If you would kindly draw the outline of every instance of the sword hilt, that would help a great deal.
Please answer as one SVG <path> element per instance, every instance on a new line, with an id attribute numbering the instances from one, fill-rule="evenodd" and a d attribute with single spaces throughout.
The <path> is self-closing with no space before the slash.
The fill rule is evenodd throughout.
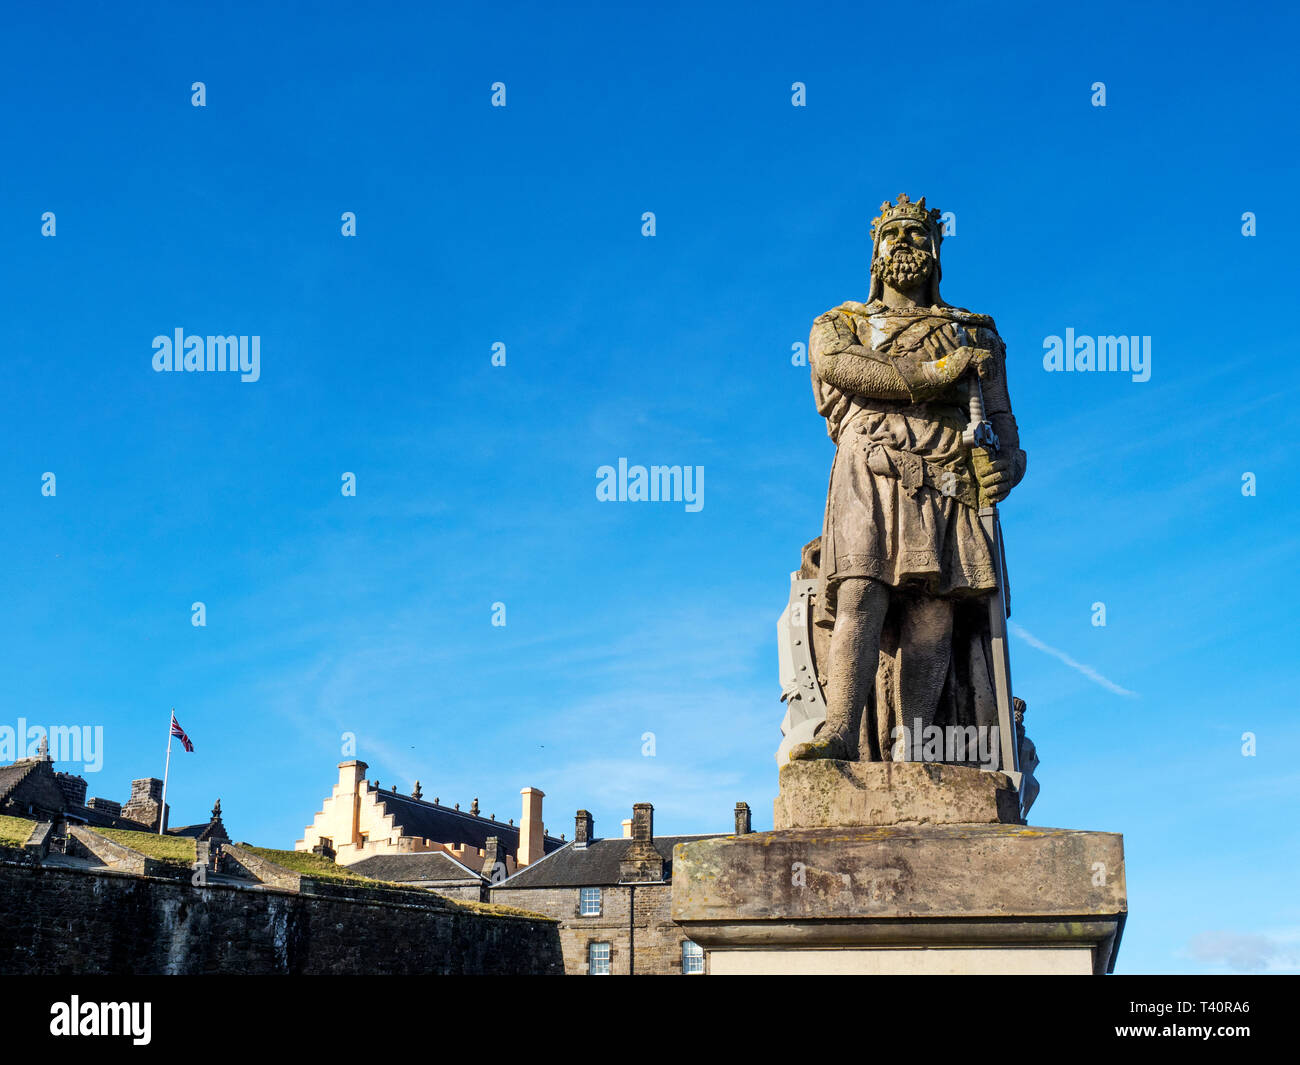
<path id="1" fill-rule="evenodd" d="M 962 443 L 969 448 L 984 448 L 996 457 L 1000 449 L 1000 443 L 991 422 L 987 420 L 985 412 L 981 386 L 977 375 L 973 374 L 968 379 L 969 408 L 969 423 L 962 436 Z"/>

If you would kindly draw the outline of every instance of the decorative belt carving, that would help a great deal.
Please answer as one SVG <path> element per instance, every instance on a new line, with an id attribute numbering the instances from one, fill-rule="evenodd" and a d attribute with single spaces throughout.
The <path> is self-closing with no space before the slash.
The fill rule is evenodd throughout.
<path id="1" fill-rule="evenodd" d="M 946 466 L 927 461 L 919 456 L 878 443 L 864 443 L 864 449 L 868 457 L 868 466 L 873 473 L 898 479 L 905 490 L 914 497 L 924 485 L 947 497 L 953 498 L 971 509 L 978 509 L 980 505 L 978 485 L 970 471 L 962 465 Z"/>

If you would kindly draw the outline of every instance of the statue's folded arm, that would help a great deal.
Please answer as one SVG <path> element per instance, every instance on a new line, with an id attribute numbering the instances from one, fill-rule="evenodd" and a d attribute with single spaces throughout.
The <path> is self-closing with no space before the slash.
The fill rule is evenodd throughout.
<path id="1" fill-rule="evenodd" d="M 905 381 L 891 363 L 883 362 L 866 348 L 854 345 L 832 353 L 812 351 L 813 366 L 821 380 L 848 394 L 884 400 L 910 401 L 913 397 Z"/>
<path id="2" fill-rule="evenodd" d="M 821 380 L 846 394 L 876 399 L 909 401 L 913 398 L 907 383 L 895 368 L 888 356 L 857 343 L 857 336 L 839 313 L 833 311 L 816 318 L 809 339 L 809 357 L 813 370 Z"/>

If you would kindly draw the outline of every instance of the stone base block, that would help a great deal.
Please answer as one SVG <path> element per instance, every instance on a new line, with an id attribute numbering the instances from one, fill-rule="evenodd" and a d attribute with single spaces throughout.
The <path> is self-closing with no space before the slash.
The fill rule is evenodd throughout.
<path id="1" fill-rule="evenodd" d="M 788 762 L 779 771 L 779 793 L 774 805 L 775 830 L 843 826 L 938 825 L 953 824 L 1021 824 L 1018 793 L 1009 776 L 1000 772 L 988 772 L 970 767 L 922 762 L 853 762 L 834 760 Z"/>
<path id="2" fill-rule="evenodd" d="M 969 824 L 786 830 L 709 839 L 676 846 L 674 854 L 672 915 L 689 937 L 705 948 L 710 973 L 986 973 L 990 974 L 1105 973 L 1112 969 L 1126 913 L 1123 842 L 1118 834 L 991 824 Z"/>

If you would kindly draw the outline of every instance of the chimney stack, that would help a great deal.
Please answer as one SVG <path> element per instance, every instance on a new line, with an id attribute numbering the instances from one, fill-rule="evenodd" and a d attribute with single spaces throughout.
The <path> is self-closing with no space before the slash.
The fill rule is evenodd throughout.
<path id="1" fill-rule="evenodd" d="M 491 883 L 498 883 L 507 876 L 506 855 L 505 849 L 501 846 L 498 836 L 487 837 L 484 855 L 484 860 L 481 870 L 482 876 Z"/>
<path id="2" fill-rule="evenodd" d="M 56 780 L 64 794 L 67 804 L 74 806 L 84 806 L 85 802 L 88 784 L 85 778 L 74 774 L 63 772 L 55 772 Z"/>
<path id="3" fill-rule="evenodd" d="M 663 859 L 653 844 L 653 806 L 648 803 L 638 803 L 633 806 L 632 830 L 632 840 L 620 865 L 620 882 L 659 882 L 663 880 L 664 864 Z"/>
<path id="4" fill-rule="evenodd" d="M 735 835 L 744 835 L 752 833 L 751 811 L 747 803 L 743 802 L 737 802 L 735 809 Z"/>
<path id="5" fill-rule="evenodd" d="M 334 840 L 335 845 L 355 845 L 359 843 L 360 799 L 364 789 L 369 787 L 365 775 L 368 769 L 367 763 L 359 760 L 351 760 L 338 763 L 339 776 L 337 802 L 341 804 L 339 808 L 349 811 L 349 828 L 347 837 Z"/>
<path id="6" fill-rule="evenodd" d="M 653 805 L 648 803 L 634 803 L 632 825 L 632 837 L 635 841 L 650 842 L 653 838 Z"/>
<path id="7" fill-rule="evenodd" d="M 576 815 L 574 845 L 579 848 L 585 848 L 591 840 L 594 834 L 594 821 L 592 816 L 587 810 L 578 810 Z"/>
<path id="8" fill-rule="evenodd" d="M 622 838 L 628 839 L 632 838 L 632 829 L 633 821 L 630 819 L 625 819 L 621 822 L 622 832 Z"/>
<path id="9" fill-rule="evenodd" d="M 129 800 L 122 806 L 122 816 L 145 826 L 152 831 L 158 831 L 161 822 L 164 832 L 166 827 L 168 808 L 162 805 L 162 780 L 155 778 L 140 778 L 132 781 L 132 788 Z"/>
<path id="10" fill-rule="evenodd" d="M 544 827 L 542 817 L 542 801 L 545 795 L 540 789 L 529 787 L 521 788 L 522 802 L 522 815 L 519 830 L 519 843 L 517 855 L 517 866 L 524 867 L 540 859 L 543 855 Z"/>

